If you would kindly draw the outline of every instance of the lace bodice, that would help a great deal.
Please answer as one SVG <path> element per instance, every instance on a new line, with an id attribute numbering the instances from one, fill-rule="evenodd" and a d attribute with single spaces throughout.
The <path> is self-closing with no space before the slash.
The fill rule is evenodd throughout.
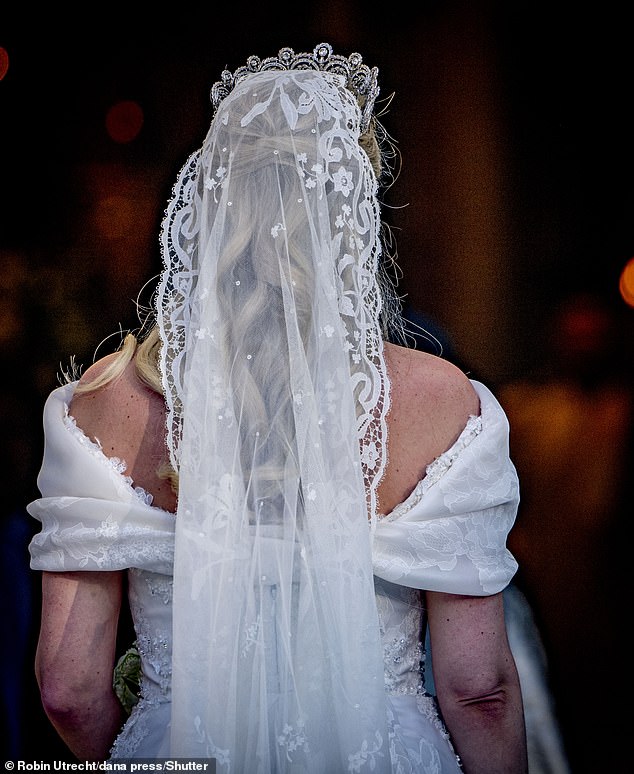
<path id="1" fill-rule="evenodd" d="M 475 382 L 481 400 L 482 416 L 471 420 L 456 443 L 429 467 L 427 475 L 405 502 L 378 521 L 373 537 L 376 596 L 383 648 L 386 692 L 395 701 L 407 700 L 443 735 L 433 700 L 425 693 L 423 647 L 425 620 L 419 589 L 434 589 L 469 594 L 495 593 L 506 585 L 517 567 L 504 545 L 517 508 L 517 480 L 508 456 L 506 420 L 500 406 L 486 389 Z M 27 506 L 30 514 L 43 524 L 30 546 L 33 570 L 128 570 L 130 606 L 142 663 L 142 698 L 114 748 L 113 755 L 136 755 L 157 727 L 151 715 L 169 702 L 171 669 L 172 571 L 175 516 L 151 505 L 151 496 L 135 487 L 125 473 L 125 461 L 111 459 L 77 427 L 67 411 L 74 388 L 73 384 L 55 389 L 46 403 L 44 422 L 46 442 L 44 459 L 38 482 L 42 497 Z M 392 717 L 392 755 L 398 756 L 399 726 Z"/>

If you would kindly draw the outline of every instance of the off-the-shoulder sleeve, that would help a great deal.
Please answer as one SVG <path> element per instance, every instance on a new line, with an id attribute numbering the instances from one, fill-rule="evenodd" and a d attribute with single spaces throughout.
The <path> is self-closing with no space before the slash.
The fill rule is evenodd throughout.
<path id="1" fill-rule="evenodd" d="M 442 457 L 432 471 L 431 480 L 423 479 L 413 496 L 413 504 L 407 509 L 396 509 L 393 515 L 380 519 L 375 528 L 373 539 L 373 563 L 375 575 L 394 583 L 420 589 L 477 596 L 494 594 L 506 587 L 517 570 L 517 563 L 506 546 L 507 537 L 516 517 L 519 500 L 518 476 L 509 455 L 509 425 L 504 411 L 490 391 L 478 382 L 472 382 L 481 400 L 480 430 L 467 442 L 459 442 L 452 452 Z"/>
<path id="2" fill-rule="evenodd" d="M 171 575 L 173 564 L 174 530 L 174 515 L 151 506 L 143 492 L 136 490 L 122 472 L 123 463 L 106 457 L 99 447 L 79 431 L 68 414 L 68 407 L 75 385 L 71 384 L 55 389 L 47 400 L 44 410 L 44 457 L 37 484 L 42 496 L 27 506 L 28 513 L 42 523 L 42 528 L 29 545 L 32 569 L 52 571 L 143 569 Z"/>

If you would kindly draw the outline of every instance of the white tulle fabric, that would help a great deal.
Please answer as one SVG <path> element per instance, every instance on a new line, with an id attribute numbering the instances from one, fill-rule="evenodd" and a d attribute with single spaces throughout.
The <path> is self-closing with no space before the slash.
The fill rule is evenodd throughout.
<path id="1" fill-rule="evenodd" d="M 214 758 L 231 772 L 345 772 L 354 760 L 377 772 L 390 770 L 379 623 L 374 599 L 368 510 L 374 519 L 376 485 L 382 473 L 388 391 L 380 334 L 377 268 L 380 246 L 376 182 L 367 157 L 358 144 L 360 113 L 356 102 L 337 74 L 301 70 L 248 75 L 220 105 L 202 149 L 184 166 L 167 211 L 163 231 L 164 270 L 157 296 L 157 314 L 163 346 L 162 372 L 168 407 L 168 446 L 180 478 L 175 548 L 172 737 L 172 754 Z"/>

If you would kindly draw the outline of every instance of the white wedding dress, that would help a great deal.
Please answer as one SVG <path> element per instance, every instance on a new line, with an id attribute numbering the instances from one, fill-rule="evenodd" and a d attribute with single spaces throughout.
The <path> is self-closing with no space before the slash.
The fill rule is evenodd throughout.
<path id="1" fill-rule="evenodd" d="M 428 468 L 427 474 L 405 502 L 379 520 L 373 535 L 373 557 L 377 602 L 384 655 L 386 704 L 392 771 L 402 773 L 445 774 L 461 770 L 437 710 L 434 698 L 426 692 L 424 682 L 425 617 L 419 589 L 478 595 L 496 593 L 506 586 L 518 567 L 504 544 L 518 505 L 517 475 L 508 455 L 508 425 L 503 411 L 487 388 L 474 381 L 481 402 L 481 416 L 472 418 L 454 445 Z M 32 569 L 48 571 L 128 570 L 130 606 L 142 665 L 141 697 L 111 749 L 112 758 L 169 758 L 172 595 L 172 570 L 174 550 L 174 515 L 151 505 L 151 496 L 139 489 L 125 474 L 125 461 L 110 458 L 77 427 L 68 410 L 75 384 L 69 384 L 53 391 L 44 410 L 45 452 L 38 483 L 42 497 L 28 505 L 29 513 L 43 524 L 30 546 Z M 371 771 L 373 750 L 367 749 L 350 762 L 349 771 Z"/>

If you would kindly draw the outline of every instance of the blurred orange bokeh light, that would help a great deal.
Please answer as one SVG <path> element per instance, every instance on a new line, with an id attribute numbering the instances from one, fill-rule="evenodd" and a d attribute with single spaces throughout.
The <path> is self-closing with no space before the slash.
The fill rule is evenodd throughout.
<path id="1" fill-rule="evenodd" d="M 621 274 L 619 284 L 619 290 L 622 297 L 628 305 L 634 307 L 634 258 L 631 258 L 626 264 Z"/>

